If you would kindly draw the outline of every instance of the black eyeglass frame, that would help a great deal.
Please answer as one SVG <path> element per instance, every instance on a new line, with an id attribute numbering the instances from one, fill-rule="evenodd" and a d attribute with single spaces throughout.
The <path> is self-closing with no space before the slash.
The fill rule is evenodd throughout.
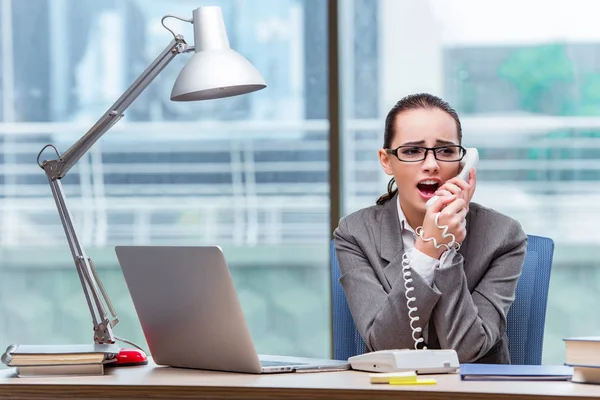
<path id="1" fill-rule="evenodd" d="M 394 149 L 384 149 L 386 153 L 394 155 L 399 161 L 404 162 L 418 162 L 422 161 L 426 159 L 429 151 L 432 151 L 434 157 L 437 161 L 446 162 L 457 162 L 462 160 L 466 154 L 466 150 L 463 146 L 459 145 L 448 145 L 432 147 L 417 146 L 411 145 L 402 145 Z M 409 148 L 413 149 L 416 148 L 425 150 L 423 158 L 416 160 L 407 160 L 401 159 L 398 155 L 398 151 L 403 148 Z M 442 160 L 438 158 L 435 150 L 444 148 L 459 148 L 461 153 L 460 158 L 453 160 Z"/>

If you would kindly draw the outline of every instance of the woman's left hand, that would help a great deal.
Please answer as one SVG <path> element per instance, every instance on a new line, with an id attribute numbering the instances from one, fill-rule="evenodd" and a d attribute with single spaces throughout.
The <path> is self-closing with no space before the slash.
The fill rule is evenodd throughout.
<path id="1" fill-rule="evenodd" d="M 476 174 L 475 169 L 471 169 L 469 173 L 469 177 L 468 182 L 466 182 L 460 178 L 456 177 L 450 179 L 443 184 L 435 193 L 435 195 L 455 195 L 459 198 L 461 198 L 465 201 L 466 205 L 466 209 L 468 213 L 469 208 L 469 204 L 474 194 L 475 189 L 476 185 Z"/>

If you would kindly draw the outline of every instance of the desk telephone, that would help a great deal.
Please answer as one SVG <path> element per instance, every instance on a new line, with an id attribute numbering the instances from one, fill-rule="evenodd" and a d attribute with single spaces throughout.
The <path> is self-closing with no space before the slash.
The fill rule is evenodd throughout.
<path id="1" fill-rule="evenodd" d="M 419 316 L 412 316 L 417 310 L 416 306 L 411 307 L 411 303 L 416 301 L 416 297 L 411 297 L 409 293 L 415 289 L 409 285 L 412 281 L 410 267 L 410 256 L 407 251 L 402 258 L 402 272 L 404 280 L 405 294 L 407 301 L 408 313 L 415 349 L 380 350 L 351 357 L 348 360 L 351 365 L 352 369 L 373 372 L 391 372 L 414 371 L 420 374 L 449 373 L 456 373 L 460 367 L 456 351 L 451 349 L 434 350 L 425 348 L 419 350 L 417 345 L 425 340 L 421 337 L 416 337 L 417 333 L 421 332 L 423 328 L 413 325 L 419 320 Z M 468 148 L 464 157 L 460 162 L 462 168 L 457 176 L 466 181 L 469 176 L 469 171 L 477 166 L 479 159 L 478 149 L 474 148 Z M 426 209 L 437 200 L 439 196 L 433 196 L 426 204 Z M 448 227 L 437 225 L 441 230 Z M 446 246 L 435 243 L 436 247 Z"/>

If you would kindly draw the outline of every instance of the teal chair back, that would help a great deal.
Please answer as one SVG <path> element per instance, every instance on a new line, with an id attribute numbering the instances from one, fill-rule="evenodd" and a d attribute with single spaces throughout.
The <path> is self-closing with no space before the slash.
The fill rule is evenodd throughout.
<path id="1" fill-rule="evenodd" d="M 509 342 L 509 350 L 512 364 L 529 365 L 541 365 L 546 310 L 550 276 L 555 243 L 550 238 L 532 235 L 528 235 L 528 245 L 521 276 L 517 285 L 515 299 L 509 311 L 507 318 L 507 334 Z M 345 360 L 352 356 L 366 352 L 366 347 L 356 328 L 349 309 L 343 289 L 339 281 L 340 271 L 335 250 L 334 241 L 330 241 L 330 261 L 332 289 L 333 332 L 334 342 L 334 359 Z"/>

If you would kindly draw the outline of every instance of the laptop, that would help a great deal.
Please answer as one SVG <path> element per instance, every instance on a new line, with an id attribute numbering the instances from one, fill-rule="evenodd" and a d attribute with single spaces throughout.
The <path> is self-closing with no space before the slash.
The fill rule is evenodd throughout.
<path id="1" fill-rule="evenodd" d="M 258 355 L 248 327 L 222 250 L 217 246 L 116 246 L 115 251 L 153 359 L 156 364 L 175 367 L 249 373 L 271 373 L 345 370 L 351 368 L 347 361 L 298 357 Z"/>

